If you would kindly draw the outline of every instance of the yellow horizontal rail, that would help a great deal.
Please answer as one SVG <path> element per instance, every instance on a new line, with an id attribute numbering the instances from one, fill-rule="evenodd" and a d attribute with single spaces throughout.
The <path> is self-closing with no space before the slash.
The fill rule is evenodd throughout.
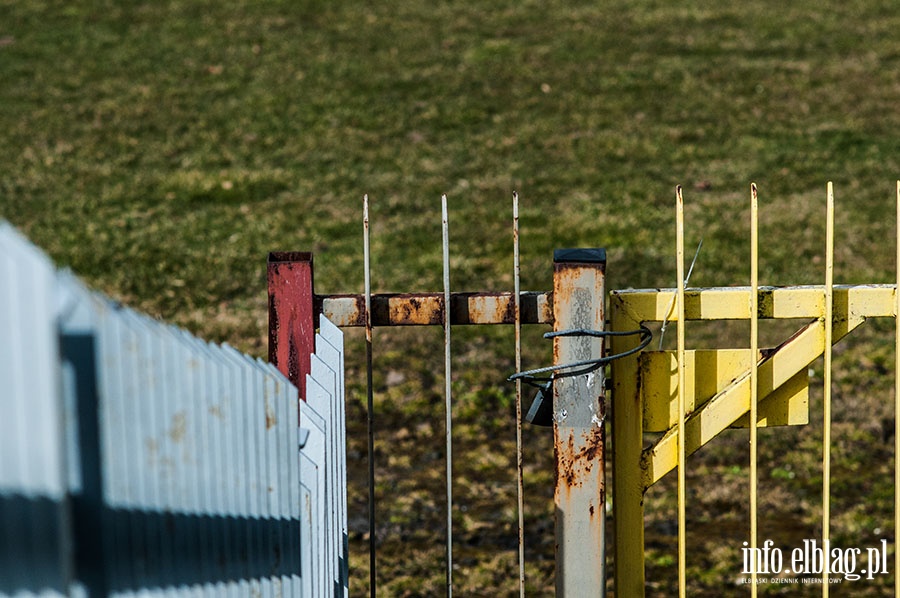
<path id="1" fill-rule="evenodd" d="M 758 295 L 758 313 L 760 319 L 785 319 L 822 318 L 825 312 L 824 286 L 819 285 L 784 287 L 760 287 Z M 686 289 L 684 311 L 686 320 L 733 320 L 750 319 L 750 287 L 724 287 L 719 288 Z M 894 317 L 894 285 L 834 285 L 834 311 L 836 320 L 873 317 Z M 610 293 L 613 309 L 623 310 L 632 322 L 677 321 L 677 314 L 669 307 L 676 290 L 671 289 L 621 290 Z"/>

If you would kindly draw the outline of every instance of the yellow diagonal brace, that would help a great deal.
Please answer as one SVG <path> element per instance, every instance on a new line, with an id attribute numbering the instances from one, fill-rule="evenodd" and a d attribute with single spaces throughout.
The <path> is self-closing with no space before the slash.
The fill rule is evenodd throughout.
<path id="1" fill-rule="evenodd" d="M 686 411 L 689 415 L 751 369 L 752 362 L 750 349 L 702 349 L 685 351 L 686 371 L 685 397 Z M 640 374 L 644 427 L 644 432 L 665 432 L 677 424 L 678 418 L 676 397 L 677 379 L 674 374 L 676 366 L 676 355 L 671 351 L 646 351 L 640 354 Z M 767 395 L 760 391 L 758 425 L 799 425 L 808 423 L 807 384 L 791 386 L 792 393 L 780 392 L 776 400 L 767 400 Z M 763 357 L 757 352 L 757 361 Z"/>
<path id="2" fill-rule="evenodd" d="M 759 366 L 759 393 L 766 395 L 788 382 L 797 375 L 805 372 L 811 362 L 823 353 L 825 338 L 825 327 L 822 320 L 815 320 L 783 344 Z M 685 445 L 689 455 L 749 412 L 750 392 L 749 370 L 731 385 L 702 406 L 687 419 Z M 641 463 L 644 490 L 648 488 L 677 466 L 678 429 L 673 427 L 651 447 L 642 452 Z M 837 341 L 863 322 L 862 318 L 835 322 L 833 340 Z"/>
<path id="3" fill-rule="evenodd" d="M 809 423 L 809 380 L 807 371 L 800 371 L 769 395 L 759 400 L 757 416 L 757 427 L 763 427 L 794 425 L 804 425 Z M 750 413 L 748 412 L 733 423 L 731 428 L 750 428 Z"/>

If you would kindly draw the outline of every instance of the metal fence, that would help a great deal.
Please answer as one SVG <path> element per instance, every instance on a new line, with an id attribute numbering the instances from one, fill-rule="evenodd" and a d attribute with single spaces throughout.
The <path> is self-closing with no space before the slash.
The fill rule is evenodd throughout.
<path id="1" fill-rule="evenodd" d="M 516 374 L 516 421 L 515 428 L 516 448 L 518 583 L 520 597 L 526 594 L 522 420 L 533 421 L 522 409 L 523 383 L 541 387 L 554 411 L 552 421 L 541 424 L 553 427 L 556 456 L 556 590 L 558 596 L 590 596 L 605 586 L 605 500 L 604 435 L 605 415 L 603 354 L 605 249 L 556 250 L 553 258 L 554 291 L 550 292 L 521 292 L 519 278 L 518 194 L 513 194 L 513 292 L 450 292 L 449 225 L 446 196 L 441 197 L 443 288 L 441 292 L 372 293 L 370 281 L 368 196 L 363 199 L 363 227 L 364 294 L 319 295 L 314 292 L 313 255 L 307 252 L 272 252 L 268 259 L 269 307 L 269 359 L 314 402 L 316 388 L 304 388 L 304 373 L 317 370 L 306 358 L 314 341 L 314 318 L 318 314 L 343 327 L 358 327 L 366 329 L 366 384 L 367 390 L 369 595 L 376 596 L 378 549 L 375 495 L 375 415 L 373 377 L 373 327 L 442 326 L 444 334 L 444 436 L 446 540 L 445 567 L 447 597 L 453 594 L 454 551 L 453 444 L 453 406 L 451 364 L 451 328 L 455 325 L 513 325 L 516 329 L 516 369 L 521 367 L 521 325 L 530 324 L 553 325 L 554 366 Z"/>
<path id="2" fill-rule="evenodd" d="M 677 288 L 612 291 L 610 298 L 610 326 L 613 333 L 649 323 L 675 324 L 678 336 L 675 350 L 642 351 L 613 362 L 611 370 L 613 405 L 613 487 L 615 538 L 615 583 L 618 596 L 643 596 L 648 583 L 645 575 L 644 494 L 671 471 L 676 475 L 678 596 L 688 595 L 686 474 L 691 454 L 730 428 L 748 428 L 749 448 L 746 540 L 734 570 L 746 576 L 746 593 L 756 597 L 760 585 L 772 582 L 813 584 L 807 588 L 828 597 L 831 586 L 844 580 L 888 578 L 888 539 L 882 539 L 876 548 L 829 549 L 831 539 L 832 455 L 840 454 L 832 437 L 832 345 L 874 317 L 895 319 L 895 385 L 891 431 L 894 436 L 894 518 L 893 525 L 894 595 L 900 595 L 900 554 L 895 543 L 900 534 L 900 490 L 900 380 L 900 236 L 892 249 L 897 249 L 897 284 L 837 285 L 834 281 L 834 192 L 830 182 L 825 193 L 824 285 L 773 287 L 759 285 L 759 202 L 755 184 L 750 193 L 749 286 L 720 288 L 686 288 L 684 241 L 684 202 L 680 186 L 676 193 L 676 226 Z M 802 541 L 807 551 L 785 551 L 793 558 L 771 564 L 768 553 L 780 555 L 782 549 L 760 539 L 758 428 L 805 425 L 810 422 L 810 366 L 819 358 L 823 358 L 821 464 L 821 536 Z M 747 348 L 693 349 L 684 341 L 687 322 L 749 322 Z M 773 348 L 762 348 L 759 339 L 760 320 L 800 321 L 798 329 Z M 611 346 L 613 353 L 625 354 L 638 342 L 633 338 L 613 336 Z M 823 547 L 828 559 L 812 559 L 809 546 Z M 897 223 L 900 232 L 900 181 L 897 186 Z M 853 564 L 833 556 L 853 554 Z"/>
<path id="3" fill-rule="evenodd" d="M 0 223 L 0 420 L 0 596 L 304 596 L 347 595 L 346 474 L 343 402 L 343 344 L 341 332 L 323 317 L 307 382 L 310 391 L 306 401 L 298 401 L 297 389 L 271 365 L 224 346 L 207 343 L 182 330 L 148 318 L 91 291 L 70 274 L 55 270 L 50 260 L 7 224 Z"/>
<path id="4" fill-rule="evenodd" d="M 826 225 L 824 285 L 772 287 L 759 284 L 759 212 L 757 188 L 751 185 L 749 287 L 686 288 L 692 267 L 685 273 L 684 204 L 680 186 L 676 192 L 676 289 L 611 290 L 606 311 L 605 251 L 599 250 L 562 250 L 555 252 L 553 292 L 524 293 L 519 290 L 517 196 L 513 203 L 513 292 L 450 292 L 446 198 L 442 198 L 444 292 L 372 293 L 369 282 L 368 199 L 363 199 L 364 294 L 315 295 L 311 253 L 272 253 L 269 259 L 270 359 L 299 384 L 316 365 L 305 362 L 315 315 L 324 314 L 339 326 L 366 328 L 367 374 L 370 595 L 376 595 L 376 540 L 372 366 L 372 327 L 442 325 L 445 343 L 445 383 L 450 379 L 450 325 L 512 324 L 516 326 L 516 367 L 521 370 L 521 324 L 553 325 L 554 365 L 516 373 L 518 518 L 519 595 L 525 595 L 521 425 L 523 381 L 540 389 L 525 420 L 553 427 L 555 448 L 556 592 L 558 596 L 598 595 L 611 586 L 617 596 L 644 596 L 648 586 L 645 571 L 649 549 L 645 542 L 645 494 L 670 471 L 676 482 L 677 538 L 677 593 L 688 595 L 686 491 L 688 457 L 729 428 L 747 428 L 748 436 L 748 522 L 741 532 L 734 571 L 753 597 L 766 574 L 775 573 L 776 582 L 816 583 L 826 597 L 831 583 L 860 574 L 888 578 L 888 549 L 893 550 L 895 594 L 900 594 L 900 553 L 895 543 L 900 534 L 900 409 L 900 379 L 897 375 L 890 431 L 894 438 L 894 538 L 867 547 L 858 572 L 846 561 L 814 564 L 805 552 L 787 568 L 767 560 L 772 540 L 759 541 L 759 428 L 807 425 L 810 421 L 810 366 L 823 357 L 821 537 L 802 540 L 804 549 L 823 545 L 827 556 L 831 539 L 832 345 L 871 318 L 895 318 L 895 367 L 900 373 L 900 237 L 897 243 L 897 284 L 835 285 L 834 280 L 834 194 L 830 183 L 825 198 Z M 684 340 L 687 322 L 748 322 L 749 333 L 736 348 L 692 349 Z M 445 384 L 446 539 L 446 596 L 453 593 L 452 388 Z M 760 346 L 759 323 L 766 320 L 804 320 L 773 347 Z M 606 511 L 612 512 L 614 578 L 606 584 Z M 605 433 L 612 432 L 612 502 L 606 503 Z M 675 326 L 675 350 L 665 350 L 661 340 L 668 324 Z M 900 182 L 897 188 L 897 225 L 900 232 Z M 842 554 L 863 555 L 857 546 Z M 648 348 L 655 335 L 659 349 Z"/>

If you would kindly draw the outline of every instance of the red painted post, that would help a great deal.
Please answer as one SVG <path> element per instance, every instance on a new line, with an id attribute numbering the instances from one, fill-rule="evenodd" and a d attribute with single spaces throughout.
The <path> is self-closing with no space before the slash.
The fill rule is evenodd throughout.
<path id="1" fill-rule="evenodd" d="M 269 312 L 269 359 L 299 390 L 300 397 L 306 401 L 305 384 L 306 377 L 310 370 L 310 356 L 314 352 L 315 332 L 313 274 L 313 254 L 304 252 L 273 252 L 268 255 L 267 269 Z"/>

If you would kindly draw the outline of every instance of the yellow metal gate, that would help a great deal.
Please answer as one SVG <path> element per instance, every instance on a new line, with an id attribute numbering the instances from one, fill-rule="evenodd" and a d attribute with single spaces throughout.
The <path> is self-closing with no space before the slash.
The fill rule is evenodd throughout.
<path id="1" fill-rule="evenodd" d="M 612 449 L 616 595 L 625 597 L 642 596 L 645 590 L 644 493 L 667 473 L 677 469 L 678 549 L 679 596 L 686 594 L 685 491 L 686 458 L 728 427 L 749 428 L 750 458 L 748 542 L 744 554 L 751 557 L 749 593 L 756 596 L 759 569 L 757 561 L 768 555 L 769 545 L 758 545 L 757 427 L 807 424 L 809 419 L 808 373 L 811 362 L 824 355 L 822 481 L 822 545 L 827 547 L 830 536 L 831 450 L 831 346 L 870 318 L 891 317 L 896 319 L 896 369 L 900 373 L 900 329 L 898 285 L 834 285 L 834 193 L 830 182 L 825 196 L 826 229 L 823 285 L 769 288 L 758 284 L 758 200 L 755 186 L 751 186 L 749 286 L 721 288 L 686 289 L 684 269 L 684 214 L 681 188 L 676 189 L 677 289 L 613 291 L 610 295 L 609 315 L 611 331 L 628 331 L 650 322 L 677 325 L 676 350 L 643 351 L 612 362 L 613 412 Z M 749 323 L 748 348 L 699 350 L 686 347 L 685 321 L 743 320 Z M 760 349 L 758 323 L 760 319 L 805 319 L 809 321 L 776 347 Z M 635 337 L 612 336 L 611 354 L 623 353 L 637 345 Z M 896 485 L 900 475 L 900 460 L 895 459 L 895 539 L 899 537 L 900 506 Z M 829 595 L 830 563 L 826 556 L 821 567 L 822 595 Z M 895 456 L 900 454 L 900 417 L 895 417 Z M 900 414 L 900 382 L 895 382 L 895 414 Z M 650 446 L 644 446 L 644 432 L 661 433 Z M 900 232 L 900 181 L 897 186 L 897 219 Z M 900 571 L 900 551 L 894 550 L 894 572 Z M 900 241 L 897 245 L 897 277 L 900 282 Z M 895 594 L 900 594 L 900 576 L 895 575 Z"/>

